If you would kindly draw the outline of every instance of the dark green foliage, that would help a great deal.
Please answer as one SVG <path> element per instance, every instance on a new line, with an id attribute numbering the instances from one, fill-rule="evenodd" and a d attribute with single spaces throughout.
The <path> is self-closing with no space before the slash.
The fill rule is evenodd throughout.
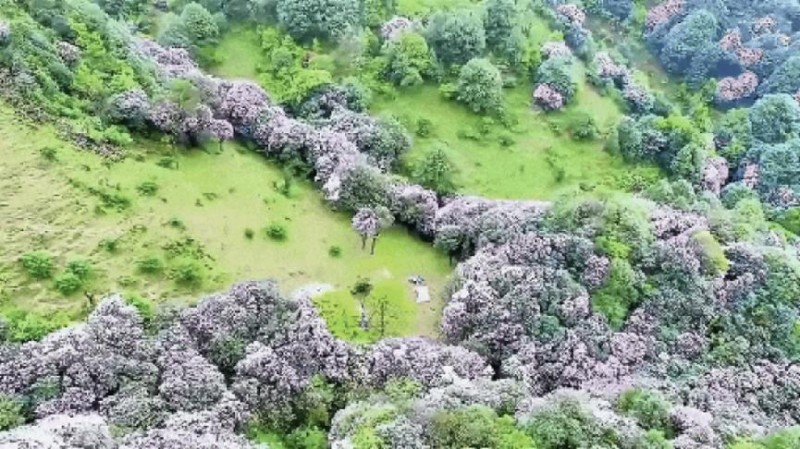
<path id="1" fill-rule="evenodd" d="M 503 98 L 502 87 L 502 79 L 499 70 L 487 59 L 477 58 L 469 61 L 460 71 L 457 84 L 457 100 L 464 103 L 475 112 L 484 113 L 496 113 L 501 110 Z"/>
<path id="2" fill-rule="evenodd" d="M 337 258 L 341 257 L 342 253 L 342 248 L 336 245 L 334 245 L 329 248 L 328 253 L 330 257 Z"/>
<path id="3" fill-rule="evenodd" d="M 613 259 L 608 277 L 604 285 L 592 295 L 592 308 L 606 317 L 613 328 L 619 329 L 625 321 L 629 313 L 641 302 L 640 282 L 636 273 L 627 261 L 620 259 Z"/>
<path id="4" fill-rule="evenodd" d="M 38 251 L 25 254 L 19 259 L 22 266 L 29 276 L 35 279 L 47 279 L 52 275 L 53 265 L 52 257 L 47 253 L 42 251 Z"/>
<path id="5" fill-rule="evenodd" d="M 3 313 L 4 317 L 7 321 L 7 339 L 14 342 L 24 342 L 28 341 L 39 340 L 55 330 L 65 326 L 71 318 L 67 315 L 63 314 L 58 314 L 53 316 L 49 316 L 25 310 L 16 309 Z"/>
<path id="6" fill-rule="evenodd" d="M 119 247 L 119 239 L 115 238 L 105 238 L 99 242 L 99 246 L 104 250 L 109 253 L 116 253 Z"/>
<path id="7" fill-rule="evenodd" d="M 183 7 L 180 18 L 184 32 L 193 45 L 202 46 L 212 43 L 216 40 L 219 34 L 219 29 L 214 18 L 208 10 L 198 3 L 192 2 Z"/>
<path id="8" fill-rule="evenodd" d="M 66 272 L 56 277 L 54 284 L 56 289 L 64 296 L 68 296 L 80 290 L 84 283 L 84 281 L 77 275 L 71 272 Z"/>
<path id="9" fill-rule="evenodd" d="M 293 430 L 286 438 L 285 441 L 287 449 L 325 449 L 328 447 L 327 440 L 327 434 L 323 431 L 315 427 L 304 427 Z"/>
<path id="10" fill-rule="evenodd" d="M 455 171 L 454 166 L 445 152 L 440 147 L 427 152 L 414 166 L 412 177 L 414 181 L 425 187 L 435 191 L 440 194 L 445 195 L 454 193 L 456 188 L 453 178 Z"/>
<path id="11" fill-rule="evenodd" d="M 796 207 L 788 210 L 780 214 L 776 221 L 784 227 L 784 228 L 797 235 L 800 236 L 800 207 Z"/>
<path id="12" fill-rule="evenodd" d="M 741 108 L 728 111 L 722 118 L 715 123 L 715 146 L 718 153 L 727 159 L 732 166 L 737 166 L 745 153 L 751 145 L 752 139 L 752 132 L 748 109 Z"/>
<path id="13" fill-rule="evenodd" d="M 433 130 L 433 123 L 429 119 L 423 118 L 419 118 L 416 123 L 416 129 L 415 134 L 420 137 L 427 137 L 431 135 Z"/>
<path id="14" fill-rule="evenodd" d="M 275 241 L 285 241 L 288 237 L 288 233 L 287 229 L 285 225 L 280 223 L 272 223 L 266 227 L 265 233 L 268 238 Z"/>
<path id="15" fill-rule="evenodd" d="M 483 24 L 479 16 L 472 12 L 465 10 L 450 12 L 438 12 L 432 17 L 426 32 L 426 36 L 428 43 L 435 53 L 438 60 L 446 65 L 459 64 L 465 64 L 471 59 L 481 56 L 486 46 Z"/>
<path id="16" fill-rule="evenodd" d="M 39 152 L 44 159 L 48 161 L 53 162 L 57 160 L 57 149 L 53 147 L 47 146 L 46 147 L 42 147 L 39 151 Z"/>
<path id="17" fill-rule="evenodd" d="M 534 442 L 519 429 L 515 425 L 512 417 L 498 417 L 494 411 L 486 407 L 480 406 L 474 406 L 453 411 L 439 413 L 433 418 L 430 433 L 430 440 L 432 447 L 447 449 L 459 449 L 471 447 L 482 448 L 511 449 L 522 449 L 534 447 Z"/>
<path id="18" fill-rule="evenodd" d="M 485 5 L 486 11 L 484 18 L 484 24 L 487 48 L 499 57 L 503 58 L 513 67 L 520 65 L 524 56 L 525 48 L 524 38 L 517 19 L 522 12 L 518 11 L 514 0 L 488 0 Z"/>
<path id="19" fill-rule="evenodd" d="M 642 427 L 648 430 L 657 430 L 669 435 L 673 434 L 670 418 L 670 414 L 671 404 L 658 393 L 654 391 L 641 389 L 633 389 L 625 392 L 619 397 L 616 404 L 618 409 L 623 413 L 636 419 Z"/>
<path id="20" fill-rule="evenodd" d="M 783 94 L 768 95 L 757 101 L 750 110 L 749 116 L 752 128 L 752 134 L 754 138 L 767 143 L 781 143 L 800 133 L 800 105 L 789 95 Z"/>
<path id="21" fill-rule="evenodd" d="M 421 84 L 424 77 L 428 75 L 433 65 L 432 54 L 424 37 L 417 33 L 407 32 L 395 40 L 387 42 L 381 51 L 385 60 L 384 75 L 391 82 L 399 86 L 411 86 Z"/>
<path id="22" fill-rule="evenodd" d="M 170 269 L 170 276 L 177 284 L 192 287 L 197 287 L 202 284 L 205 276 L 205 271 L 203 266 L 195 260 L 188 259 L 179 261 Z"/>
<path id="23" fill-rule="evenodd" d="M 581 409 L 579 404 L 574 402 L 565 400 L 559 404 L 556 409 L 535 416 L 526 427 L 526 431 L 536 441 L 538 449 L 580 449 L 588 447 L 614 447 L 615 435 L 599 426 L 595 421 L 593 417 Z"/>
<path id="24" fill-rule="evenodd" d="M 598 131 L 597 126 L 592 116 L 586 113 L 578 113 L 571 117 L 567 126 L 567 130 L 572 138 L 576 140 L 592 140 L 596 138 Z"/>
<path id="25" fill-rule="evenodd" d="M 252 240 L 255 234 L 254 230 L 250 228 L 246 228 L 244 232 L 245 239 Z"/>
<path id="26" fill-rule="evenodd" d="M 154 196 L 158 191 L 159 187 L 155 182 L 151 181 L 145 181 L 137 186 L 136 188 L 140 195 L 145 196 Z"/>
<path id="27" fill-rule="evenodd" d="M 344 34 L 348 27 L 360 24 L 362 19 L 360 4 L 358 0 L 276 0 L 278 21 L 285 30 L 297 40 L 310 40 L 315 38 L 326 39 L 335 38 Z"/>
<path id="28" fill-rule="evenodd" d="M 759 88 L 759 92 L 768 93 L 781 93 L 793 95 L 800 90 L 800 55 L 796 55 L 789 58 L 765 80 Z"/>
<path id="29" fill-rule="evenodd" d="M 132 306 L 136 309 L 146 325 L 147 325 L 154 319 L 156 312 L 156 307 L 152 301 L 146 298 L 136 295 L 131 294 L 123 297 L 126 303 Z"/>
<path id="30" fill-rule="evenodd" d="M 360 167 L 350 172 L 345 181 L 343 182 L 338 203 L 344 210 L 356 211 L 362 207 L 388 206 L 388 185 L 386 177 L 373 168 Z"/>
<path id="31" fill-rule="evenodd" d="M 137 263 L 137 267 L 138 271 L 144 274 L 157 274 L 162 273 L 164 269 L 164 265 L 161 259 L 155 256 L 149 256 L 139 260 Z"/>
<path id="32" fill-rule="evenodd" d="M 717 38 L 718 24 L 716 17 L 705 10 L 697 10 L 691 14 L 668 33 L 664 39 L 664 45 L 660 52 L 661 61 L 672 73 L 684 74 L 688 71 L 693 58 L 705 58 L 707 54 L 701 51 L 704 47 L 715 42 Z"/>
<path id="33" fill-rule="evenodd" d="M 91 277 L 93 270 L 91 263 L 87 260 L 83 259 L 76 259 L 68 262 L 66 267 L 66 271 L 73 274 L 83 281 L 87 281 Z"/>
<path id="34" fill-rule="evenodd" d="M 14 398 L 0 393 L 0 431 L 5 431 L 24 424 L 25 420 L 23 406 L 22 402 Z"/>

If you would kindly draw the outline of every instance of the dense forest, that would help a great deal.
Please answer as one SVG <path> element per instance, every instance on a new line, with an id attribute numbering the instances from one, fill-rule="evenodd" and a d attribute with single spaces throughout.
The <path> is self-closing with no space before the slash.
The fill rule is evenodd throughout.
<path id="1" fill-rule="evenodd" d="M 800 3 L 796 0 L 246 0 L 0 0 L 0 214 L 0 448 L 49 449 L 323 449 L 791 449 L 800 447 L 800 77 Z"/>

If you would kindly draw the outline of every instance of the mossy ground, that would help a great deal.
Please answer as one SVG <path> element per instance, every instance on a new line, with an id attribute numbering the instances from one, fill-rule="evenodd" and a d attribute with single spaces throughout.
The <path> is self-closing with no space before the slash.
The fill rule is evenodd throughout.
<path id="1" fill-rule="evenodd" d="M 216 143 L 203 150 L 173 150 L 155 143 L 141 143 L 130 149 L 126 161 L 106 164 L 94 154 L 78 151 L 60 141 L 50 129 L 25 127 L 8 109 L 0 112 L 0 191 L 5 192 L 0 207 L 0 298 L 7 313 L 20 309 L 77 318 L 86 304 L 84 290 L 101 297 L 110 292 L 125 292 L 158 301 L 169 299 L 192 301 L 203 293 L 220 290 L 239 280 L 272 278 L 278 280 L 287 293 L 307 283 L 324 283 L 346 292 L 360 276 L 388 286 L 393 301 L 404 304 L 407 325 L 423 334 L 433 334 L 438 303 L 417 307 L 406 279 L 417 274 L 427 277 L 435 293 L 440 293 L 451 269 L 446 258 L 399 226 L 381 235 L 374 257 L 361 250 L 360 238 L 351 230 L 348 216 L 331 211 L 313 186 L 303 181 L 295 181 L 287 198 L 275 186 L 283 181 L 281 169 L 233 142 L 217 155 Z M 23 271 L 18 258 L 31 251 L 44 251 L 54 256 L 55 276 L 61 272 L 69 259 L 82 258 L 90 260 L 94 268 L 89 284 L 68 298 L 55 291 L 53 279 L 33 280 Z M 267 238 L 264 229 L 271 223 L 283 223 L 289 234 L 283 242 Z M 159 258 L 165 269 L 146 275 L 137 266 L 146 257 Z M 181 269 L 192 266 L 202 279 L 181 282 Z M 47 161 L 38 150 L 48 145 L 57 148 L 56 161 Z M 176 167 L 166 169 L 158 163 L 172 157 Z M 340 247 L 341 255 L 335 258 L 328 253 L 332 246 Z M 116 250 L 110 252 L 103 242 L 116 241 Z M 246 228 L 254 230 L 252 238 L 245 237 Z M 139 188 L 146 182 L 151 188 Z"/>

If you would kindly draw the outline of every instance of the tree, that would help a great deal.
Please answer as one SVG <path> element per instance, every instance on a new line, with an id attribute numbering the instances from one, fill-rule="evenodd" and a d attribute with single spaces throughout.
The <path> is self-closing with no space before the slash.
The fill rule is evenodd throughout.
<path id="1" fill-rule="evenodd" d="M 359 302 L 360 308 L 360 319 L 359 324 L 361 328 L 366 330 L 368 328 L 369 324 L 365 302 L 366 298 L 371 294 L 374 286 L 368 278 L 362 278 L 360 276 L 349 292 Z"/>
<path id="2" fill-rule="evenodd" d="M 366 243 L 369 238 L 373 238 L 378 234 L 379 221 L 376 212 L 371 208 L 362 208 L 353 216 L 352 223 L 353 229 L 360 235 L 362 242 L 362 250 L 365 249 Z"/>
<path id="3" fill-rule="evenodd" d="M 315 38 L 326 39 L 334 39 L 344 34 L 350 26 L 355 26 L 361 24 L 361 8 L 358 0 L 277 0 L 277 7 L 278 21 L 292 37 L 299 40 L 308 41 Z"/>
<path id="4" fill-rule="evenodd" d="M 421 84 L 425 75 L 427 75 L 432 66 L 432 54 L 424 37 L 416 32 L 405 32 L 398 38 L 387 42 L 381 51 L 387 63 L 384 69 L 384 76 L 395 84 L 401 86 L 411 86 Z"/>
<path id="5" fill-rule="evenodd" d="M 486 41 L 487 47 L 497 55 L 507 57 L 512 54 L 518 49 L 519 45 L 517 23 L 516 17 L 520 14 L 516 9 L 516 5 L 514 0 L 488 0 L 485 5 L 484 25 L 486 36 Z"/>
<path id="6" fill-rule="evenodd" d="M 716 17 L 707 11 L 702 9 L 692 13 L 683 21 L 674 27 L 664 38 L 665 44 L 660 53 L 661 62 L 673 73 L 682 74 L 687 71 L 693 58 L 702 58 L 706 57 L 700 50 L 708 44 L 712 44 L 717 35 L 718 25 Z"/>
<path id="7" fill-rule="evenodd" d="M 438 12 L 432 17 L 426 32 L 426 38 L 429 45 L 434 51 L 439 61 L 446 65 L 459 64 L 465 64 L 471 59 L 478 57 L 482 54 L 486 46 L 486 39 L 482 21 L 477 15 L 469 11 L 462 10 L 454 12 Z"/>
<path id="8" fill-rule="evenodd" d="M 789 58 L 769 76 L 759 88 L 759 92 L 763 94 L 768 93 L 782 93 L 794 95 L 800 90 L 800 54 Z"/>
<path id="9" fill-rule="evenodd" d="M 766 143 L 781 143 L 800 133 L 800 106 L 789 94 L 774 94 L 763 97 L 754 104 L 749 113 L 753 137 Z"/>
<path id="10" fill-rule="evenodd" d="M 457 100 L 463 102 L 475 112 L 486 113 L 498 113 L 502 107 L 502 79 L 499 71 L 488 59 L 474 58 L 461 68 L 457 85 Z"/>
<path id="11" fill-rule="evenodd" d="M 442 195 L 449 195 L 455 192 L 455 185 L 453 181 L 454 167 L 446 153 L 442 148 L 437 148 L 427 152 L 414 166 L 412 177 L 414 181 L 425 187 L 433 190 Z"/>
<path id="12" fill-rule="evenodd" d="M 536 81 L 541 85 L 546 85 L 555 90 L 563 97 L 563 102 L 568 103 L 574 95 L 577 89 L 577 84 L 572 74 L 572 67 L 568 58 L 551 58 L 543 62 L 539 67 L 537 71 Z"/>
<path id="13" fill-rule="evenodd" d="M 187 4 L 182 10 L 180 18 L 184 31 L 193 44 L 197 46 L 203 46 L 214 42 L 218 37 L 219 33 L 219 29 L 215 20 L 211 13 L 204 7 L 197 3 L 193 2 Z"/>

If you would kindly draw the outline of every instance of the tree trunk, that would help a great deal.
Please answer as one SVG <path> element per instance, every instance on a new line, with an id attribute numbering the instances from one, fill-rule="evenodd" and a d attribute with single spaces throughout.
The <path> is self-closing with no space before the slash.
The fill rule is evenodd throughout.
<path id="1" fill-rule="evenodd" d="M 371 248 L 370 255 L 374 255 L 376 244 L 378 238 L 377 234 L 375 237 L 373 237 Z"/>
<path id="2" fill-rule="evenodd" d="M 366 243 L 367 239 L 367 236 L 365 235 L 361 235 L 362 245 L 362 251 L 365 250 Z"/>

